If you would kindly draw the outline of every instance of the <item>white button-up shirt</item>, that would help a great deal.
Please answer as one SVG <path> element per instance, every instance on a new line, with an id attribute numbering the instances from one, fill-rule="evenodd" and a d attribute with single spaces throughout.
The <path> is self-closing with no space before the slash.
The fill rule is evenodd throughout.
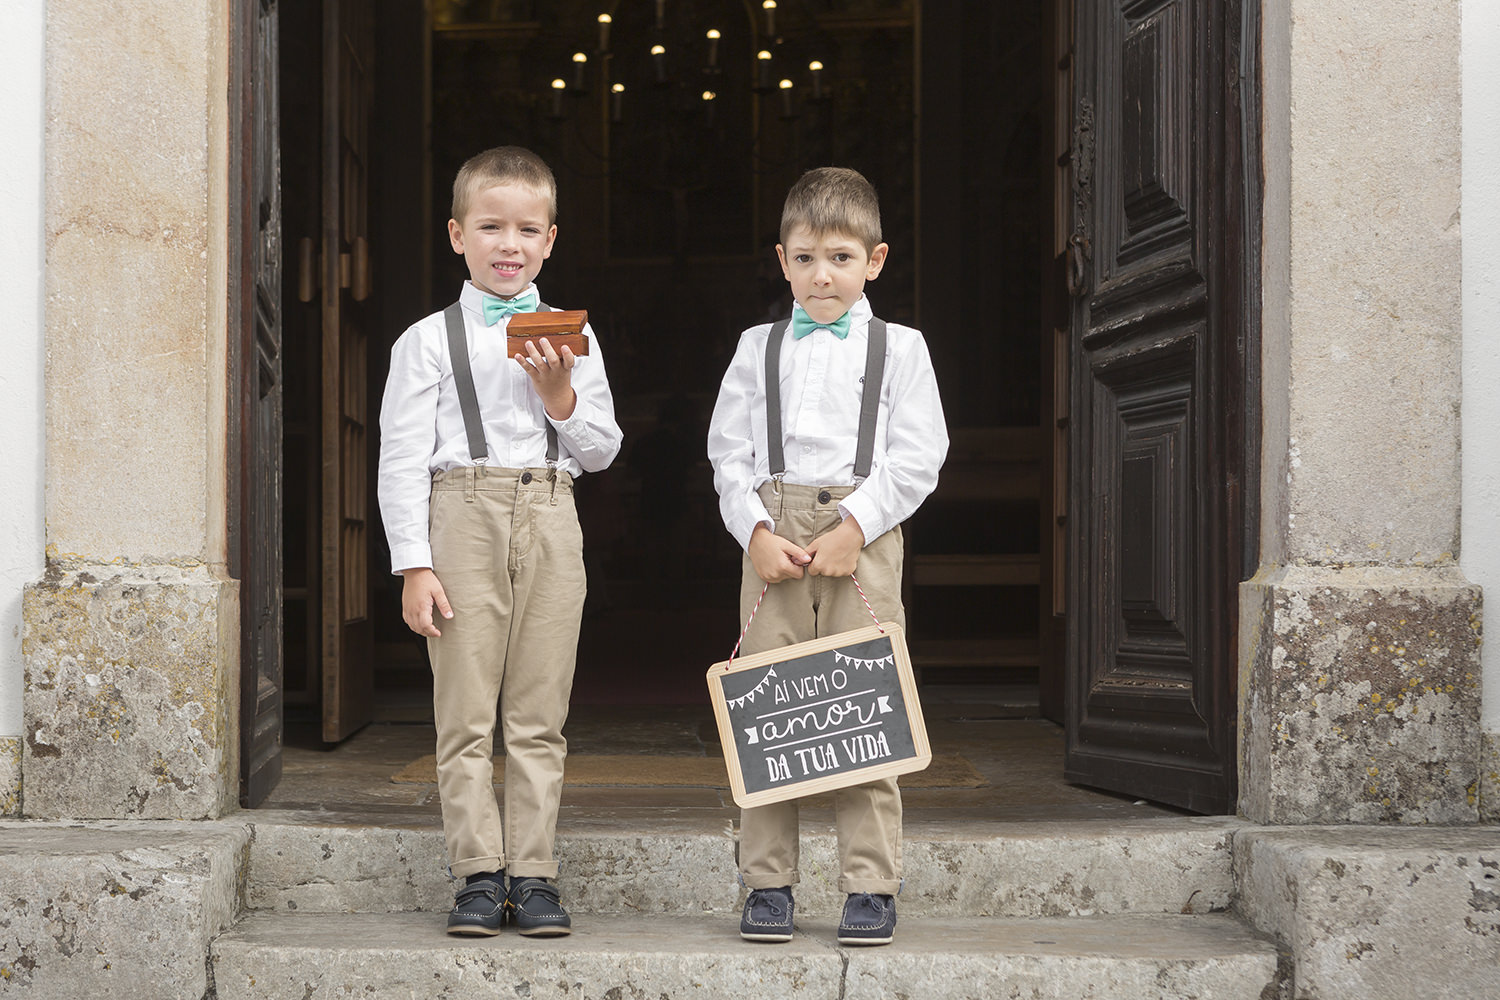
<path id="1" fill-rule="evenodd" d="M 428 519 L 432 475 L 438 471 L 473 465 L 457 392 L 443 313 L 438 311 L 408 328 L 392 347 L 390 371 L 381 407 L 378 495 L 392 558 L 392 571 L 431 566 Z M 482 312 L 483 292 L 465 281 L 460 299 L 490 467 L 521 468 L 543 466 L 546 458 L 546 423 L 556 427 L 559 449 L 557 467 L 573 475 L 605 469 L 619 452 L 622 441 L 597 335 L 587 326 L 591 351 L 573 367 L 571 383 L 578 397 L 574 411 L 565 421 L 551 421 L 528 376 L 507 352 L 507 318 L 489 327 Z"/>
<path id="2" fill-rule="evenodd" d="M 927 344 L 917 330 L 888 322 L 886 362 L 879 401 L 872 468 L 867 479 L 838 506 L 843 517 L 854 516 L 868 543 L 910 517 L 934 488 L 950 443 Z M 853 484 L 871 306 L 864 296 L 850 309 L 850 331 L 843 341 L 824 328 L 795 340 L 790 325 L 784 333 L 779 374 L 787 483 L 816 486 Z M 771 323 L 746 329 L 725 375 L 710 424 L 708 450 L 725 526 L 744 549 L 758 524 L 775 527 L 756 491 L 772 477 L 768 464 L 764 357 Z"/>

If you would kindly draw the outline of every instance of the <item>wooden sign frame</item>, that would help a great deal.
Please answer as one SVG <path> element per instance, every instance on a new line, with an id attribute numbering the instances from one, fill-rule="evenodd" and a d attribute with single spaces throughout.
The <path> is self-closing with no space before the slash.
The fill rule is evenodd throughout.
<path id="1" fill-rule="evenodd" d="M 751 807 L 805 796 L 924 769 L 931 763 L 931 750 L 902 626 L 887 622 L 804 642 L 713 664 L 706 676 L 734 800 L 740 807 Z M 835 652 L 833 660 L 836 669 L 843 651 L 882 639 L 889 639 L 894 680 L 885 687 L 900 692 L 902 704 L 898 717 L 905 720 L 912 752 L 904 753 L 905 734 L 896 734 L 902 749 L 893 759 L 800 779 L 794 774 L 776 787 L 748 791 L 741 754 L 767 734 L 761 726 L 745 728 L 730 718 L 730 698 L 725 689 L 725 680 L 750 671 L 764 671 L 767 677 L 746 693 L 733 697 L 738 710 L 764 692 L 769 710 L 759 718 L 783 716 L 799 709 L 775 708 L 778 686 L 797 676 L 796 661 L 809 659 L 820 653 Z M 818 704 L 834 705 L 845 700 L 850 717 L 864 708 L 857 698 L 875 696 L 875 700 L 867 702 L 874 717 L 895 711 L 894 705 L 881 709 L 881 697 L 874 689 L 835 695 L 837 684 L 831 681 L 826 693 L 834 696 Z M 814 735 L 794 742 L 808 743 L 826 735 L 830 742 L 853 730 L 833 731 L 821 729 Z M 844 656 L 844 660 L 874 671 L 877 661 Z M 791 769 L 808 771 L 806 750 Z M 762 748 L 748 752 L 771 765 Z M 809 733 L 820 725 L 815 718 L 804 726 Z M 811 714 L 818 705 L 809 702 L 806 707 Z M 854 670 L 842 671 L 849 682 Z M 836 749 L 824 748 L 824 753 L 838 754 Z M 783 667 L 782 675 L 775 674 L 775 667 Z M 860 729 L 881 728 L 867 724 Z M 832 721 L 831 712 L 823 720 Z"/>

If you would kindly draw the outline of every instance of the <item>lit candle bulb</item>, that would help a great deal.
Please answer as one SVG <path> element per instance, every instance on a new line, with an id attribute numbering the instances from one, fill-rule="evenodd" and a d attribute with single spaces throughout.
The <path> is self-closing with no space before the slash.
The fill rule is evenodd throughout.
<path id="1" fill-rule="evenodd" d="M 587 61 L 587 55 L 580 51 L 574 53 L 572 58 L 575 68 L 573 88 L 578 91 L 583 91 L 585 88 L 585 72 Z"/>
<path id="2" fill-rule="evenodd" d="M 552 116 L 557 119 L 563 118 L 563 95 L 567 85 L 565 81 L 561 78 L 557 78 L 552 81 L 551 85 L 553 89 L 552 112 Z"/>
<path id="3" fill-rule="evenodd" d="M 771 78 L 771 67 L 772 53 L 767 50 L 762 50 L 757 53 L 757 89 L 768 92 L 772 89 Z"/>
<path id="4" fill-rule="evenodd" d="M 777 7 L 776 0 L 763 0 L 762 7 L 765 13 L 765 33 L 768 37 L 775 38 L 775 11 Z"/>
<path id="5" fill-rule="evenodd" d="M 609 40 L 610 26 L 612 22 L 612 16 L 608 13 L 600 13 L 597 18 L 599 26 L 599 53 L 607 53 L 609 49 Z"/>
<path id="6" fill-rule="evenodd" d="M 709 29 L 706 34 L 708 42 L 708 67 L 712 69 L 716 67 L 717 63 L 717 55 L 718 45 L 721 34 L 718 29 Z"/>
<path id="7" fill-rule="evenodd" d="M 788 118 L 792 118 L 792 89 L 794 85 L 790 79 L 782 79 L 779 84 L 782 97 L 782 103 L 783 117 Z"/>
<path id="8" fill-rule="evenodd" d="M 611 88 L 611 120 L 616 123 L 622 121 L 622 112 L 623 94 L 625 90 L 625 86 L 621 83 L 614 83 Z"/>
<path id="9" fill-rule="evenodd" d="M 666 83 L 665 50 L 664 45 L 656 44 L 651 47 L 651 54 L 655 63 L 656 83 Z"/>
<path id="10" fill-rule="evenodd" d="M 703 102 L 705 117 L 705 123 L 711 125 L 714 120 L 714 113 L 716 93 L 710 90 L 704 90 L 701 96 Z"/>

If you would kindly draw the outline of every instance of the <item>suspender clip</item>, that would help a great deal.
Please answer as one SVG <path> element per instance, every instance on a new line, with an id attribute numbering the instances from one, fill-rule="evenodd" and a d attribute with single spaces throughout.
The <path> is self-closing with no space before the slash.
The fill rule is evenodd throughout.
<path id="1" fill-rule="evenodd" d="M 770 478 L 773 486 L 773 492 L 778 498 L 781 494 L 781 487 L 784 473 L 777 473 Z"/>

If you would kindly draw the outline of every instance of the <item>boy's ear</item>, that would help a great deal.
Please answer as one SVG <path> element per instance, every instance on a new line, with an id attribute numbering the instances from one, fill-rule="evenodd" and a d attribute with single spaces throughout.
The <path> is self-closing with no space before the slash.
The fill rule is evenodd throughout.
<path id="1" fill-rule="evenodd" d="M 871 281 L 878 277 L 882 269 L 889 250 L 888 243 L 879 243 L 871 252 L 866 274 L 866 280 Z"/>
<path id="2" fill-rule="evenodd" d="M 462 228 L 458 221 L 450 218 L 448 222 L 448 232 L 452 248 L 455 253 L 460 255 L 464 253 L 463 238 Z"/>
<path id="3" fill-rule="evenodd" d="M 785 279 L 790 281 L 790 274 L 783 244 L 778 243 L 775 248 L 780 265 Z"/>

